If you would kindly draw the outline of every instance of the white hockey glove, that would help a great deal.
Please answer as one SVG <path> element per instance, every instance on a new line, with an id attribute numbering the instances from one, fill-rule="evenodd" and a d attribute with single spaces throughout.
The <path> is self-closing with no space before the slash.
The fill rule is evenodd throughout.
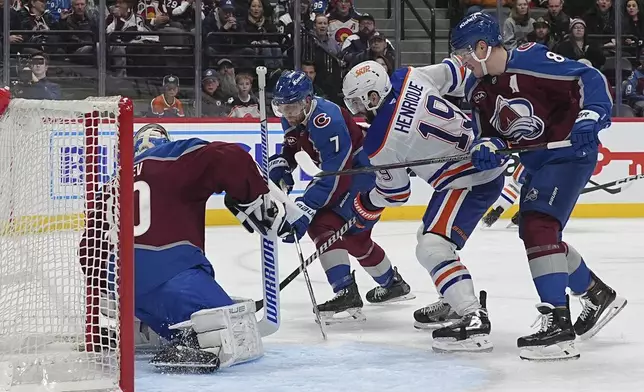
<path id="1" fill-rule="evenodd" d="M 285 210 L 282 203 L 274 201 L 269 194 L 262 195 L 255 200 L 249 203 L 240 203 L 226 194 L 224 201 L 225 205 L 250 233 L 258 232 L 262 235 L 266 235 L 270 231 L 277 231 L 278 233 L 289 230 L 283 226 L 288 225 L 285 219 Z"/>

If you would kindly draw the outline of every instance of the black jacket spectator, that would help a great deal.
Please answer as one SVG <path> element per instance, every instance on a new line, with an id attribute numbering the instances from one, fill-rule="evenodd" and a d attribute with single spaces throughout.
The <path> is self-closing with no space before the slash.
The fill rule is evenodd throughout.
<path id="1" fill-rule="evenodd" d="M 608 37 L 593 39 L 602 44 L 610 41 L 612 39 L 608 36 L 614 36 L 615 32 L 614 20 L 615 20 L 614 8 L 612 7 L 611 0 L 597 0 L 597 4 L 582 17 L 586 25 L 586 35 L 605 35 Z"/>
<path id="2" fill-rule="evenodd" d="M 206 36 L 205 42 L 218 54 L 227 54 L 233 52 L 245 43 L 245 38 L 239 34 L 225 34 L 228 33 L 236 33 L 243 32 L 243 26 L 234 14 L 235 10 L 235 6 L 233 0 L 222 0 L 219 7 L 214 10 L 204 19 L 203 26 L 203 31 Z"/>
<path id="3" fill-rule="evenodd" d="M 571 32 L 567 38 L 556 46 L 554 50 L 555 52 L 573 60 L 586 59 L 590 61 L 594 67 L 599 69 L 605 62 L 605 58 L 599 46 L 595 43 L 588 40 L 586 36 L 585 23 L 580 19 L 573 19 L 571 22 Z"/>
<path id="4" fill-rule="evenodd" d="M 349 64 L 349 68 L 350 68 L 364 61 L 373 60 L 381 56 L 389 60 L 391 64 L 395 64 L 395 52 L 389 44 L 384 35 L 379 32 L 375 32 L 369 40 L 369 48 L 358 55 L 354 58 L 353 62 Z"/>
<path id="5" fill-rule="evenodd" d="M 72 31 L 90 31 L 93 33 L 83 33 L 64 36 L 66 37 L 66 41 L 76 43 L 76 45 L 70 45 L 66 46 L 67 53 L 73 53 L 82 48 L 88 46 L 90 46 L 92 50 L 87 52 L 92 52 L 95 45 L 98 40 L 98 24 L 96 19 L 86 11 L 86 0 L 76 0 L 72 2 L 73 12 L 65 17 L 61 17 L 61 28 Z"/>
<path id="6" fill-rule="evenodd" d="M 570 28 L 570 18 L 563 10 L 562 4 L 563 0 L 548 0 L 548 13 L 543 17 L 550 24 L 550 34 L 556 42 L 562 41 L 569 32 Z"/>
<path id="7" fill-rule="evenodd" d="M 644 38 L 644 11 L 640 7 L 640 3 L 635 0 L 627 0 L 624 5 L 624 26 L 622 30 L 622 35 L 631 35 L 637 37 L 637 39 L 627 38 L 625 43 L 628 45 L 637 45 L 641 46 Z"/>
<path id="8" fill-rule="evenodd" d="M 550 25 L 548 21 L 543 17 L 539 17 L 533 25 L 534 29 L 532 32 L 527 35 L 528 42 L 533 42 L 541 44 L 548 47 L 549 50 L 552 50 L 557 43 L 550 32 Z"/>
<path id="9" fill-rule="evenodd" d="M 356 56 L 357 56 L 369 48 L 369 39 L 376 30 L 375 20 L 372 15 L 365 13 L 358 18 L 359 22 L 359 28 L 358 32 L 347 37 L 342 45 L 342 58 L 348 63 L 352 63 Z"/>
<path id="10" fill-rule="evenodd" d="M 10 7 L 9 22 L 10 20 L 10 30 L 19 30 L 21 27 L 21 22 L 19 14 L 16 10 Z M 4 15 L 4 0 L 0 0 L 0 49 L 4 41 L 3 37 Z M 21 35 L 12 34 L 10 37 L 10 44 L 23 42 L 23 36 Z M 12 46 L 12 52 L 16 52 L 20 51 L 20 50 Z"/>
<path id="11" fill-rule="evenodd" d="M 43 50 L 49 53 L 57 52 L 59 48 L 51 46 L 42 46 L 43 43 L 56 43 L 60 42 L 60 36 L 40 34 L 38 32 L 53 30 L 59 30 L 59 24 L 54 19 L 46 8 L 46 4 L 45 0 L 32 0 L 27 3 L 19 10 L 20 24 L 20 30 L 31 30 L 35 33 L 23 35 L 23 42 L 33 44 L 32 48 L 38 48 L 38 50 Z"/>

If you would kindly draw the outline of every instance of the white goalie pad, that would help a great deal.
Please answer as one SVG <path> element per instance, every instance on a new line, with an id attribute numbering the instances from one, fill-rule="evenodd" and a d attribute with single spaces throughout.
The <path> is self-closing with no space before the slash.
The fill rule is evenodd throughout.
<path id="1" fill-rule="evenodd" d="M 264 351 L 254 311 L 255 305 L 251 299 L 233 298 L 235 304 L 219 308 L 201 310 L 192 314 L 189 321 L 173 325 L 169 329 L 182 329 L 190 326 L 197 334 L 198 341 L 201 349 L 218 355 L 222 368 L 254 360 L 263 356 Z"/>

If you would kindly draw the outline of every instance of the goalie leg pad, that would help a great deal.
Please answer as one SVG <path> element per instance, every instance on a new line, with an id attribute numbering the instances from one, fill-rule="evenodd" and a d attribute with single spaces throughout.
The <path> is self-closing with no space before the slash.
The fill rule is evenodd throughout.
<path id="1" fill-rule="evenodd" d="M 260 358 L 264 353 L 262 342 L 254 312 L 255 306 L 253 301 L 249 299 L 235 299 L 235 304 L 219 308 L 201 310 L 192 314 L 190 320 L 197 337 L 201 349 L 218 355 L 221 362 L 221 367 L 226 367 Z"/>
<path id="2" fill-rule="evenodd" d="M 432 233 L 427 233 L 419 236 L 416 252 L 417 259 L 420 263 L 430 274 L 440 295 L 444 297 L 445 301 L 461 316 L 481 307 L 475 293 L 471 276 L 466 267 L 461 263 L 456 251 L 456 245 L 442 237 Z"/>

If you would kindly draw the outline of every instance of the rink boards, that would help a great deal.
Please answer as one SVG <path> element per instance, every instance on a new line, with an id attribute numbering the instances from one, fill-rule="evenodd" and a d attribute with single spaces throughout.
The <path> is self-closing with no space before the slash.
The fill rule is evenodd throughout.
<path id="1" fill-rule="evenodd" d="M 601 132 L 600 137 L 603 143 L 598 165 L 591 181 L 602 184 L 644 172 L 644 121 L 636 121 L 632 119 L 615 119 L 611 127 Z M 171 119 L 158 122 L 165 127 L 176 140 L 195 137 L 211 141 L 217 140 L 238 143 L 258 160 L 260 146 L 259 123 L 254 119 Z M 615 186 L 606 190 L 600 190 L 582 195 L 573 213 L 573 217 L 644 217 L 644 178 L 621 187 Z M 402 207 L 385 209 L 382 220 L 417 220 L 421 218 L 432 192 L 430 186 L 417 178 L 412 178 L 412 194 L 408 203 Z M 217 225 L 236 224 L 236 219 L 223 207 L 223 196 L 215 195 L 208 200 L 207 225 Z M 269 134 L 269 156 L 279 151 L 283 135 L 279 122 L 275 119 L 270 119 L 268 124 Z M 301 194 L 309 182 L 311 178 L 298 169 L 294 174 L 296 182 L 293 195 Z M 155 119 L 136 119 L 135 130 L 147 123 Z M 506 173 L 510 176 L 516 166 L 516 162 L 511 162 Z M 506 213 L 505 217 L 511 216 L 512 210 Z"/>

